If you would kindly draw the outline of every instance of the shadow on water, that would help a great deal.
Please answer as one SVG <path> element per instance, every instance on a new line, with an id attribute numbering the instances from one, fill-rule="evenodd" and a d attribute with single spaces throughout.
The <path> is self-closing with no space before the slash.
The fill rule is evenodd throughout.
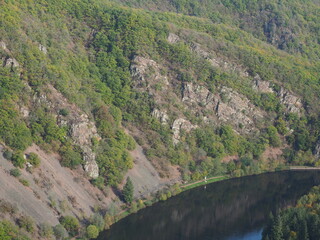
<path id="1" fill-rule="evenodd" d="M 133 215 L 128 216 L 112 226 L 110 230 L 102 233 L 98 239 L 115 240 L 218 240 L 232 240 L 251 239 L 253 240 L 261 238 L 261 231 L 270 213 L 282 208 L 295 204 L 298 199 L 309 191 L 311 187 L 320 184 L 320 171 L 287 171 L 285 172 L 270 173 L 259 175 L 227 180 L 211 184 L 186 191 L 164 202 L 158 203 L 151 207 L 146 208 Z"/>

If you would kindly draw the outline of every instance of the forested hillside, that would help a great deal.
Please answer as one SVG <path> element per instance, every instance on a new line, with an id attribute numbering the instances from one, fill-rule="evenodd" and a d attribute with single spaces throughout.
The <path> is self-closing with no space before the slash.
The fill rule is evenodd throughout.
<path id="1" fill-rule="evenodd" d="M 94 225 L 99 230 L 105 228 L 88 216 L 96 206 L 95 216 L 107 215 L 103 222 L 112 222 L 109 217 L 115 215 L 113 202 L 119 207 L 125 199 L 119 193 L 127 176 L 132 178 L 136 198 L 141 198 L 177 182 L 202 179 L 206 176 L 224 175 L 239 176 L 280 168 L 286 165 L 299 165 L 318 166 L 320 156 L 319 83 L 320 55 L 320 5 L 318 0 L 299 1 L 220 0 L 208 1 L 185 0 L 163 1 L 133 0 L 112 2 L 99 0 L 4 1 L 0 2 L 0 140 L 3 147 L 3 155 L 8 161 L 1 165 L 11 182 L 28 189 L 52 211 L 51 225 L 60 222 L 54 233 L 63 235 L 66 228 L 71 236 L 89 236 L 80 229 L 80 225 Z M 86 181 L 89 195 L 96 196 L 82 202 L 80 196 L 66 196 L 70 212 L 63 211 L 61 193 L 54 189 L 64 185 L 56 181 L 55 187 L 50 187 L 43 173 L 45 167 L 52 170 L 49 160 L 52 156 L 67 168 L 63 173 L 73 187 Z M 7 219 L 11 212 L 12 219 L 33 238 L 39 238 L 40 234 L 53 234 L 39 227 L 38 231 L 28 228 L 22 217 L 8 209 L 1 214 Z M 12 226 L 6 221 L 0 223 L 0 235 Z M 150 178 L 151 185 L 138 178 L 141 173 Z M 148 163 L 140 163 L 145 158 Z M 88 209 L 88 200 L 92 209 Z"/>
<path id="2" fill-rule="evenodd" d="M 268 226 L 264 230 L 263 235 L 263 239 L 267 240 L 286 239 L 298 239 L 304 240 L 308 239 L 313 240 L 319 239 L 320 235 L 320 232 L 318 227 L 320 219 L 319 218 L 319 186 L 312 189 L 309 193 L 300 198 L 296 206 L 291 207 L 280 212 L 275 216 L 271 215 L 269 221 Z"/>

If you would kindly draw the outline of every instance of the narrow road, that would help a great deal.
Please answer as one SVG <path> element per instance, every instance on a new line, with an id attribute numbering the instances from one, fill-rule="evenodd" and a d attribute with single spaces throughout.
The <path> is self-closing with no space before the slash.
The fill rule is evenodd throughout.
<path id="1" fill-rule="evenodd" d="M 215 177 L 207 178 L 205 181 L 205 179 L 190 183 L 186 184 L 187 185 L 182 185 L 181 188 L 184 188 L 189 186 L 192 185 L 203 182 L 208 181 L 214 179 L 222 178 L 223 177 L 227 177 L 225 176 L 217 176 Z"/>
<path id="2" fill-rule="evenodd" d="M 290 166 L 289 169 L 292 170 L 320 170 L 320 167 L 315 167 L 301 166 Z"/>

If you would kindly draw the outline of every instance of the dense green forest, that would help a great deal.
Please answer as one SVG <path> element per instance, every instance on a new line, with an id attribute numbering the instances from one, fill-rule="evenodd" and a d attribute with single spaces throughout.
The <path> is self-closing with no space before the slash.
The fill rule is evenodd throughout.
<path id="1" fill-rule="evenodd" d="M 320 135 L 319 105 L 320 91 L 320 37 L 319 0 L 300 1 L 228 0 L 200 1 L 192 0 L 154 1 L 145 0 L 135 1 L 74 0 L 70 1 L 0 0 L 0 90 L 0 141 L 7 147 L 6 158 L 19 168 L 25 167 L 26 161 L 21 155 L 33 142 L 48 152 L 60 153 L 61 164 L 72 169 L 84 163 L 84 150 L 72 139 L 70 126 L 59 124 L 59 119 L 67 119 L 73 113 L 63 108 L 53 111 L 48 104 L 41 102 L 49 92 L 48 85 L 52 86 L 83 111 L 96 126 L 101 139 L 91 138 L 91 144 L 99 169 L 99 177 L 90 181 L 102 190 L 107 186 L 117 187 L 123 180 L 124 176 L 134 163 L 130 153 L 139 143 L 147 157 L 157 169 L 162 177 L 169 177 L 168 165 L 178 166 L 184 181 L 197 180 L 209 175 L 222 175 L 240 176 L 274 169 L 288 164 L 318 166 L 317 145 Z M 169 96 L 175 94 L 181 98 L 183 87 L 188 83 L 198 84 L 208 89 L 211 94 L 220 94 L 223 103 L 228 104 L 231 99 L 224 99 L 220 91 L 224 87 L 228 87 L 250 101 L 251 107 L 263 112 L 263 119 L 255 122 L 252 131 L 245 133 L 243 124 L 207 124 L 199 114 L 185 107 Z M 160 107 L 170 109 L 168 124 L 163 124 L 151 114 L 160 104 L 154 99 L 164 94 L 162 84 L 154 85 L 150 91 L 145 88 L 138 90 L 131 70 L 137 55 L 155 61 L 159 67 L 161 76 L 167 75 L 175 89 L 166 90 L 170 93 Z M 225 61 L 246 70 L 246 76 L 213 65 L 190 48 L 196 43 Z M 298 113 L 288 111 L 280 98 L 282 88 L 298 96 L 301 101 L 301 108 Z M 179 117 L 183 117 L 197 127 L 188 133 L 181 130 L 179 144 L 173 142 L 173 122 Z M 272 91 L 266 93 L 253 90 L 252 83 L 256 76 L 270 83 Z M 281 160 L 264 159 L 263 154 L 266 149 L 282 148 L 283 152 Z M 181 41 L 173 44 L 168 41 L 168 35 L 174 33 Z M 155 69 L 149 69 L 149 78 L 156 76 Z M 40 161 L 34 156 L 28 162 L 34 161 L 36 167 Z M 4 222 L 1 226 L 4 231 L 11 226 Z M 126 129 L 133 129 L 138 134 L 128 134 Z M 24 117 L 22 113 L 24 107 L 30 112 Z M 222 161 L 229 156 L 236 156 L 230 161 Z"/>
<path id="2" fill-rule="evenodd" d="M 281 212 L 275 215 L 276 216 L 271 215 L 269 221 L 268 226 L 264 230 L 263 235 L 263 239 L 276 240 L 286 239 L 313 240 L 319 239 L 320 237 L 319 223 L 320 219 L 319 210 L 320 188 L 318 185 L 312 189 L 308 194 L 300 198 L 296 206 L 280 211 Z"/>

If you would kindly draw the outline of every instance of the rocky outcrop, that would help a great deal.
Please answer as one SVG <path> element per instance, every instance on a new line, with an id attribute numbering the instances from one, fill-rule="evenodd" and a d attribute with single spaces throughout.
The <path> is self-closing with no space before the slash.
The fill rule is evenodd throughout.
<path id="1" fill-rule="evenodd" d="M 4 68 L 5 67 L 12 68 L 16 68 L 20 66 L 18 62 L 15 58 L 8 57 L 7 59 L 6 57 L 3 63 Z"/>
<path id="2" fill-rule="evenodd" d="M 199 56 L 209 61 L 212 66 L 221 68 L 226 71 L 231 72 L 238 74 L 243 77 L 248 77 L 249 73 L 241 66 L 237 64 L 227 61 L 217 56 L 213 56 L 216 54 L 209 52 L 205 51 L 200 44 L 191 41 L 190 45 L 190 49 L 194 52 Z"/>
<path id="3" fill-rule="evenodd" d="M 213 109 L 217 103 L 215 98 L 213 94 L 206 88 L 202 86 L 198 85 L 194 85 L 193 83 L 186 83 L 183 85 L 182 100 L 182 101 L 190 105 L 195 104 L 197 104 L 204 107 L 211 108 Z"/>
<path id="4" fill-rule="evenodd" d="M 157 119 L 162 123 L 160 124 L 164 124 L 164 125 L 168 124 L 169 117 L 166 111 L 164 111 L 166 110 L 162 111 L 158 109 L 154 109 L 152 112 L 152 116 Z"/>
<path id="5" fill-rule="evenodd" d="M 97 135 L 97 130 L 93 122 L 91 122 L 86 114 L 82 114 L 79 116 L 73 116 L 69 119 L 68 123 L 70 127 L 70 135 L 73 140 L 75 144 L 79 145 L 83 152 L 83 158 L 85 163 L 84 168 L 90 177 L 95 178 L 99 177 L 99 169 L 97 164 L 95 160 L 96 155 L 92 150 L 92 144 L 91 142 L 93 138 L 100 138 L 98 134 Z"/>
<path id="6" fill-rule="evenodd" d="M 295 113 L 299 115 L 301 115 L 303 105 L 301 99 L 282 87 L 281 86 L 280 90 L 277 95 L 279 97 L 280 101 L 286 108 L 288 112 Z"/>
<path id="7" fill-rule="evenodd" d="M 92 139 L 95 138 L 99 140 L 101 137 L 97 134 L 97 129 L 93 121 L 90 121 L 88 115 L 81 111 L 76 105 L 69 103 L 67 99 L 51 85 L 48 86 L 49 93 L 40 95 L 39 97 L 35 97 L 35 101 L 38 101 L 39 103 L 47 105 L 48 109 L 57 116 L 57 121 L 58 125 L 63 126 L 67 126 L 69 130 L 69 134 L 75 144 L 79 146 L 83 152 L 84 168 L 88 175 L 92 178 L 97 178 L 99 175 L 99 169 L 97 164 L 95 160 L 96 155 L 92 150 Z M 69 113 L 65 116 L 59 114 L 61 109 L 65 109 Z"/>
<path id="8" fill-rule="evenodd" d="M 316 159 L 319 160 L 320 160 L 320 140 L 317 141 L 319 142 L 317 142 L 315 147 L 313 153 L 314 154 Z"/>
<path id="9" fill-rule="evenodd" d="M 136 89 L 141 88 L 146 88 L 148 89 L 152 83 L 156 83 L 161 84 L 165 86 L 169 84 L 166 76 L 161 75 L 160 71 L 159 66 L 155 61 L 144 57 L 138 56 L 136 56 L 133 60 L 133 62 L 130 67 L 131 75 L 134 79 L 134 86 Z"/>
<path id="10" fill-rule="evenodd" d="M 20 65 L 18 61 L 14 58 L 11 56 L 11 52 L 10 51 L 7 47 L 6 43 L 4 41 L 0 41 L 0 48 L 6 53 L 5 56 L 1 56 L 0 54 L 0 59 L 2 62 L 2 66 L 4 67 L 11 68 L 13 70 L 14 68 L 18 68 Z"/>
<path id="11" fill-rule="evenodd" d="M 177 37 L 177 35 L 173 33 L 169 33 L 167 40 L 169 43 L 173 44 L 179 42 L 180 39 L 178 35 Z"/>
<path id="12" fill-rule="evenodd" d="M 240 127 L 244 132 L 248 133 L 255 129 L 254 124 L 256 120 L 263 118 L 263 115 L 261 111 L 254 107 L 247 98 L 229 88 L 223 87 L 220 91 L 221 98 L 218 103 L 216 107 L 216 113 L 219 120 L 230 123 L 236 127 Z"/>
<path id="13" fill-rule="evenodd" d="M 173 142 L 174 144 L 178 144 L 180 140 L 181 136 L 181 131 L 186 131 L 184 132 L 188 133 L 192 130 L 198 127 L 199 126 L 194 125 L 190 122 L 189 121 L 182 118 L 179 118 L 174 121 L 172 126 L 173 138 Z"/>
<path id="14" fill-rule="evenodd" d="M 256 75 L 253 80 L 253 84 L 252 86 L 254 90 L 264 93 L 272 93 L 274 92 L 272 88 L 270 86 L 270 82 L 261 80 L 260 76 L 258 75 Z"/>
<path id="15" fill-rule="evenodd" d="M 226 87 L 222 87 L 217 94 L 212 94 L 208 89 L 203 86 L 196 85 L 192 83 L 186 83 L 183 87 L 182 97 L 182 101 L 193 109 L 198 109 L 198 111 L 202 111 L 204 109 L 210 110 L 215 114 L 212 116 L 204 116 L 204 121 L 208 123 L 214 117 L 216 117 L 218 121 L 230 124 L 234 126 L 247 133 L 254 129 L 254 125 L 255 121 L 263 117 L 263 113 L 259 110 L 244 96 L 231 89 Z"/>
<path id="16" fill-rule="evenodd" d="M 257 91 L 263 93 L 275 93 L 280 101 L 280 102 L 285 108 L 287 112 L 295 113 L 299 115 L 301 115 L 303 110 L 303 105 L 301 99 L 289 91 L 282 87 L 281 87 L 279 91 L 275 92 L 270 86 L 270 82 L 261 80 L 260 76 L 256 75 L 253 80 L 252 88 Z"/>

